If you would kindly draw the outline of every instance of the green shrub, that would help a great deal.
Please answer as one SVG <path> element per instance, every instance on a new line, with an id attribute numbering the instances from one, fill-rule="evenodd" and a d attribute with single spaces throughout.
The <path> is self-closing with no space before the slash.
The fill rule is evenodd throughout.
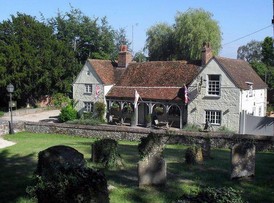
<path id="1" fill-rule="evenodd" d="M 219 188 L 207 187 L 200 190 L 197 195 L 194 196 L 184 195 L 176 202 L 181 203 L 242 203 L 244 202 L 241 196 L 241 191 L 234 189 L 231 187 L 223 187 Z"/>
<path id="2" fill-rule="evenodd" d="M 96 102 L 95 105 L 95 110 L 97 113 L 97 117 L 101 120 L 103 121 L 104 120 L 104 116 L 106 111 L 106 105 L 102 102 Z"/>
<path id="3" fill-rule="evenodd" d="M 70 104 L 66 106 L 61 109 L 61 112 L 59 116 L 59 120 L 62 122 L 67 122 L 65 121 L 73 120 L 77 119 L 77 112 L 71 104 Z"/>
<path id="4" fill-rule="evenodd" d="M 201 131 L 201 129 L 198 125 L 192 124 L 188 124 L 184 126 L 182 130 L 187 131 L 191 131 L 196 132 Z"/>
<path id="5" fill-rule="evenodd" d="M 96 118 L 83 119 L 82 117 L 82 119 L 78 119 L 67 121 L 67 123 L 72 124 L 88 125 L 96 126 L 104 123 L 105 122 L 100 120 Z"/>
<path id="6" fill-rule="evenodd" d="M 52 173 L 47 176 L 42 176 L 38 175 L 34 176 L 33 181 L 34 185 L 27 187 L 26 191 L 32 198 L 36 198 L 40 202 L 58 202 L 62 203 L 71 202 L 109 202 L 107 186 L 107 181 L 104 174 L 98 171 L 93 170 L 88 168 L 76 168 L 74 169 L 69 169 L 58 172 Z"/>
<path id="7" fill-rule="evenodd" d="M 113 168 L 122 166 L 122 162 L 120 154 L 118 152 L 118 142 L 112 139 L 103 139 L 101 140 L 95 141 L 92 146 L 92 161 L 96 163 L 102 163 L 105 168 Z"/>
<path id="8" fill-rule="evenodd" d="M 0 117 L 4 116 L 4 112 L 2 111 L 0 111 Z"/>
<path id="9" fill-rule="evenodd" d="M 68 97 L 61 93 L 57 93 L 53 95 L 51 103 L 57 108 L 62 108 L 68 105 L 69 103 L 70 105 L 70 101 L 69 97 Z"/>

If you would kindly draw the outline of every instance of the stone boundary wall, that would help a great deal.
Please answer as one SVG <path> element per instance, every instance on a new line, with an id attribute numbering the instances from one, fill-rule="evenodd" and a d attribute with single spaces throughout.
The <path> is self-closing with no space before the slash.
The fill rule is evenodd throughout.
<path id="1" fill-rule="evenodd" d="M 1 121 L 0 124 L 0 137 L 6 134 L 9 134 L 9 121 Z M 13 124 L 13 128 L 15 133 L 18 132 L 26 131 L 25 130 L 25 123 L 23 122 L 14 122 Z"/>
<path id="2" fill-rule="evenodd" d="M 184 144 L 188 145 L 210 143 L 211 147 L 216 148 L 231 148 L 235 143 L 244 142 L 251 142 L 255 144 L 258 151 L 267 150 L 274 150 L 274 136 L 263 136 L 232 134 L 227 133 L 207 132 L 193 132 L 174 130 L 164 130 L 144 128 L 138 127 L 136 128 L 123 126 L 109 125 L 91 126 L 83 125 L 65 124 L 48 123 L 38 122 L 40 123 L 32 122 L 25 122 L 25 131 L 36 133 L 42 133 L 63 134 L 77 136 L 96 138 L 100 139 L 105 138 L 111 138 L 117 140 L 139 141 L 141 137 L 147 136 L 151 132 L 162 134 L 168 137 L 168 143 L 173 144 Z"/>

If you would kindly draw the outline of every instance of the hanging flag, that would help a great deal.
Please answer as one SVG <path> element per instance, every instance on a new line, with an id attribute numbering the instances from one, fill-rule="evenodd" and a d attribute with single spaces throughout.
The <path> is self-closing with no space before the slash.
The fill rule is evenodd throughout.
<path id="1" fill-rule="evenodd" d="M 184 85 L 185 101 L 185 103 L 186 105 L 189 101 L 188 90 L 186 85 Z"/>
<path id="2" fill-rule="evenodd" d="M 97 100 L 99 96 L 100 90 L 100 86 L 98 85 L 96 85 L 95 96 L 96 101 Z"/>
<path id="3" fill-rule="evenodd" d="M 135 92 L 135 97 L 134 104 L 134 108 L 137 108 L 137 103 L 139 99 L 140 96 L 138 92 L 137 91 L 136 89 Z"/>

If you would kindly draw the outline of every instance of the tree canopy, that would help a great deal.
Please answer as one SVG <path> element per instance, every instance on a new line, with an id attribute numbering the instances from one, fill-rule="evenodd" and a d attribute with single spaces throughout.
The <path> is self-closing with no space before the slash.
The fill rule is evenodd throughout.
<path id="1" fill-rule="evenodd" d="M 172 26 L 162 23 L 157 24 L 148 29 L 147 34 L 146 46 L 150 60 L 196 60 L 201 59 L 201 52 L 202 46 L 204 42 L 210 43 L 211 47 L 213 51 L 213 54 L 217 55 L 221 48 L 221 44 L 222 34 L 219 26 L 217 21 L 213 20 L 213 15 L 209 12 L 202 9 L 189 9 L 185 12 L 178 12 L 175 18 L 175 24 Z"/>
<path id="2" fill-rule="evenodd" d="M 262 58 L 262 42 L 254 40 L 251 41 L 245 45 L 239 47 L 237 51 L 237 58 L 240 59 L 244 60 L 250 63 L 251 62 L 260 62 Z"/>
<path id="3" fill-rule="evenodd" d="M 41 96 L 48 95 L 52 95 L 56 93 L 68 93 L 72 90 L 71 85 L 74 79 L 77 75 L 85 62 L 87 58 L 108 59 L 116 58 L 119 50 L 116 48 L 121 41 L 126 42 L 125 32 L 120 30 L 116 31 L 108 24 L 106 17 L 92 19 L 84 15 L 80 10 L 71 8 L 71 11 L 64 14 L 58 13 L 57 16 L 47 20 L 39 21 L 36 18 L 26 14 L 19 13 L 11 16 L 11 19 L 5 20 L 0 24 L 0 91 L 1 95 L 7 95 L 6 87 L 10 82 L 15 86 L 14 99 L 17 100 L 18 106 L 23 106 L 28 102 L 35 103 Z M 7 106 L 8 97 L 4 97 L 0 102 L 0 106 Z"/>
<path id="4" fill-rule="evenodd" d="M 267 84 L 269 88 L 274 88 L 274 54 L 273 39 L 270 37 L 266 37 L 263 42 L 255 41 L 253 40 L 246 44 L 238 48 L 237 54 L 237 58 L 245 60 L 249 62 L 253 68 L 257 73 Z"/>

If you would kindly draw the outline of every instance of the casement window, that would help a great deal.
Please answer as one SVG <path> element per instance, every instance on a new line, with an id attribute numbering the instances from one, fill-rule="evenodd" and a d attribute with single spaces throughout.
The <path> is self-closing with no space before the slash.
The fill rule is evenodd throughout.
<path id="1" fill-rule="evenodd" d="M 221 124 L 221 111 L 213 110 L 206 110 L 205 113 L 205 123 L 208 122 L 210 122 L 210 124 L 219 125 Z"/>
<path id="2" fill-rule="evenodd" d="M 208 81 L 207 94 L 210 96 L 220 96 L 220 75 L 208 75 Z"/>
<path id="3" fill-rule="evenodd" d="M 84 108 L 86 112 L 93 112 L 93 103 L 91 102 L 84 102 Z"/>
<path id="4" fill-rule="evenodd" d="M 91 94 L 92 92 L 92 85 L 90 84 L 85 84 L 85 93 Z"/>

